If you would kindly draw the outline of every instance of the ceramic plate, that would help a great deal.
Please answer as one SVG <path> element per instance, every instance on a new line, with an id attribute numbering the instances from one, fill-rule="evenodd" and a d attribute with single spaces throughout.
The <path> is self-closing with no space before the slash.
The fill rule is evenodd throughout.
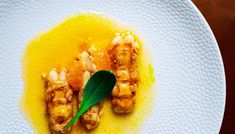
<path id="1" fill-rule="evenodd" d="M 21 58 L 27 43 L 31 39 L 35 36 L 51 28 L 68 17 L 81 12 L 96 12 L 104 14 L 133 28 L 140 34 L 148 48 L 151 50 L 155 75 L 157 81 L 153 88 L 157 90 L 155 99 L 153 105 L 153 109 L 141 127 L 139 133 L 178 134 L 196 134 L 201 133 L 214 134 L 219 132 L 223 116 L 225 103 L 225 77 L 223 64 L 219 49 L 215 39 L 208 25 L 196 7 L 188 0 L 131 0 L 127 1 L 115 0 L 72 0 L 68 1 L 64 0 L 51 1 L 33 0 L 0 0 L 0 91 L 0 114 L 1 118 L 0 123 L 0 134 L 30 134 L 34 133 L 33 129 L 20 112 L 19 103 L 23 90 Z"/>

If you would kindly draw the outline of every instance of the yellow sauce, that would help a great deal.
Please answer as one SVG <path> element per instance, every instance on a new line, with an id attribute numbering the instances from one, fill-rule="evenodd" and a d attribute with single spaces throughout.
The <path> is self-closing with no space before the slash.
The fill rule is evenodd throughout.
<path id="1" fill-rule="evenodd" d="M 117 32 L 120 33 L 125 33 L 130 30 L 134 34 L 132 30 L 117 23 L 101 15 L 95 14 L 81 14 L 76 16 L 69 18 L 62 23 L 45 33 L 38 36 L 29 42 L 23 56 L 23 69 L 24 91 L 21 102 L 21 108 L 23 113 L 29 121 L 37 134 L 49 134 L 51 133 L 48 125 L 46 113 L 46 105 L 44 99 L 44 83 L 41 77 L 41 74 L 50 70 L 55 67 L 61 68 L 62 67 L 67 67 L 70 62 L 78 55 L 81 50 L 81 44 L 84 44 L 84 41 L 97 47 L 105 49 Z M 80 127 L 74 126 L 73 129 L 72 134 L 90 133 L 97 133 L 101 134 L 106 133 L 110 133 L 115 134 L 120 133 L 125 134 L 136 133 L 148 114 L 151 110 L 153 100 L 155 92 L 151 87 L 155 80 L 153 76 L 153 69 L 148 59 L 148 55 L 143 51 L 139 61 L 140 77 L 139 89 L 137 90 L 136 101 L 136 108 L 131 114 L 125 115 L 117 115 L 113 113 L 110 100 L 106 100 L 104 104 L 102 117 L 100 123 L 96 129 L 88 132 Z M 140 46 L 144 47 L 136 35 L 135 36 Z"/>

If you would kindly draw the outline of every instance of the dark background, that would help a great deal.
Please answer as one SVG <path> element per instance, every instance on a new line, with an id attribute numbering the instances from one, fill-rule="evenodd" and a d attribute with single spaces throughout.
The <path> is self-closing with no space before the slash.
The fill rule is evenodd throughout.
<path id="1" fill-rule="evenodd" d="M 192 0 L 202 13 L 204 17 L 205 17 L 211 28 L 217 40 L 222 56 L 224 64 L 226 77 L 226 101 L 225 112 L 220 134 L 235 134 L 235 0 Z"/>

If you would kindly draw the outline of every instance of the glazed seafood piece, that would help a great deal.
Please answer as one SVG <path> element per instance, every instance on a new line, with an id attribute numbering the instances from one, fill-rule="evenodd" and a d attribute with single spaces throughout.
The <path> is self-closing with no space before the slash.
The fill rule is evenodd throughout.
<path id="1" fill-rule="evenodd" d="M 54 68 L 47 74 L 43 74 L 43 77 L 45 81 L 45 87 L 46 89 L 45 94 L 45 98 L 47 106 L 47 110 L 48 116 L 49 126 L 53 134 L 66 134 L 70 133 L 71 128 L 67 129 L 64 129 L 64 126 L 72 119 L 73 115 L 73 108 L 72 104 L 73 92 L 71 88 L 69 86 L 67 80 L 67 69 L 64 68 L 60 70 L 60 71 Z"/>
<path id="2" fill-rule="evenodd" d="M 79 55 L 78 60 L 81 61 L 82 66 L 83 70 L 83 76 L 82 81 L 83 81 L 81 89 L 79 92 L 78 99 L 79 105 L 81 105 L 82 101 L 83 92 L 86 84 L 89 79 L 96 71 L 96 66 L 94 62 L 94 57 L 91 55 L 92 54 L 86 51 L 84 51 Z M 98 103 L 90 108 L 81 116 L 81 120 L 82 124 L 86 127 L 86 129 L 90 130 L 96 127 L 100 121 L 101 111 L 102 107 L 102 103 Z"/>
<path id="3" fill-rule="evenodd" d="M 112 102 L 114 110 L 117 113 L 128 113 L 132 111 L 133 111 L 135 104 L 135 96 L 136 90 L 138 86 L 138 68 L 137 63 L 139 52 L 139 46 L 132 35 L 128 32 L 127 35 L 116 35 L 116 37 L 112 40 L 108 49 L 109 56 L 111 61 L 112 70 L 116 77 L 117 81 L 115 86 L 113 90 L 112 91 Z"/>

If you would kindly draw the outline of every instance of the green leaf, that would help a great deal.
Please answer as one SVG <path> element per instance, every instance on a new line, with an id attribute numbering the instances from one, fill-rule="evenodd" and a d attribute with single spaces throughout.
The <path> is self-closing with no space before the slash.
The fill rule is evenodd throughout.
<path id="1" fill-rule="evenodd" d="M 84 91 L 82 103 L 80 109 L 70 122 L 65 126 L 65 129 L 67 129 L 73 125 L 80 117 L 84 112 L 92 106 L 98 103 L 109 96 L 116 82 L 116 80 L 115 76 L 112 72 L 104 70 L 102 70 L 93 74 L 86 84 Z"/>

